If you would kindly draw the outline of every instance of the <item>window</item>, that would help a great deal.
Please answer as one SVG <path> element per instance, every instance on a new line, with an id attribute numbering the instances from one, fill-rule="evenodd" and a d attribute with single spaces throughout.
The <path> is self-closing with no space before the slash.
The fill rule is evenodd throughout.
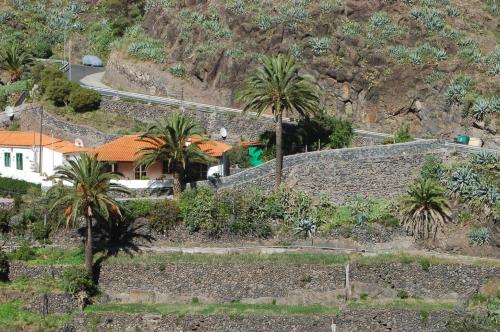
<path id="1" fill-rule="evenodd" d="M 114 173 L 118 173 L 118 164 L 116 163 L 106 163 L 105 166 L 106 171 L 109 172 Z"/>
<path id="2" fill-rule="evenodd" d="M 7 167 L 11 167 L 11 156 L 10 152 L 5 152 L 4 155 L 4 166 Z"/>
<path id="3" fill-rule="evenodd" d="M 21 153 L 16 153 L 16 169 L 21 170 L 23 170 L 23 154 Z"/>
<path id="4" fill-rule="evenodd" d="M 141 180 L 145 178 L 146 176 L 146 167 L 142 165 L 135 167 L 135 179 L 137 180 Z"/>
<path id="5" fill-rule="evenodd" d="M 171 168 L 169 166 L 169 162 L 167 161 L 162 161 L 162 174 L 170 174 L 171 172 Z"/>

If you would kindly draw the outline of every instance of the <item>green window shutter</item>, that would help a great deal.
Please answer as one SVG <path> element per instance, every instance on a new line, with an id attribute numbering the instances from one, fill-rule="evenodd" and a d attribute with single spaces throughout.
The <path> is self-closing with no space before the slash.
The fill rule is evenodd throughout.
<path id="1" fill-rule="evenodd" d="M 9 152 L 5 152 L 4 155 L 4 166 L 6 167 L 10 167 L 11 165 L 11 154 Z"/>
<path id="2" fill-rule="evenodd" d="M 22 160 L 23 154 L 21 153 L 16 153 L 16 168 L 19 170 L 23 170 L 23 158 Z"/>

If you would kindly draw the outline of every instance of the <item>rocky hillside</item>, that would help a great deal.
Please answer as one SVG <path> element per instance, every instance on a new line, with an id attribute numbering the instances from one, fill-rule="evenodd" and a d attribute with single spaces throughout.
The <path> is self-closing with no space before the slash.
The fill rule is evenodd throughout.
<path id="1" fill-rule="evenodd" d="M 130 45 L 119 48 L 112 54 L 111 63 L 123 69 L 124 64 L 131 68 L 147 66 L 150 72 L 156 72 L 166 88 L 178 91 L 182 85 L 186 86 L 183 96 L 210 95 L 213 102 L 234 105 L 234 91 L 256 63 L 260 54 L 289 53 L 301 61 L 317 79 L 324 92 L 324 104 L 328 111 L 353 119 L 361 127 L 388 131 L 393 130 L 405 122 L 409 122 L 413 131 L 420 136 L 449 137 L 461 132 L 484 137 L 491 145 L 494 140 L 498 142 L 500 88 L 499 1 L 459 0 L 328 0 L 324 1 L 310 0 L 253 1 L 249 0 L 149 0 L 142 27 L 147 37 L 165 44 L 165 53 L 153 61 L 128 61 L 124 59 L 133 55 Z"/>

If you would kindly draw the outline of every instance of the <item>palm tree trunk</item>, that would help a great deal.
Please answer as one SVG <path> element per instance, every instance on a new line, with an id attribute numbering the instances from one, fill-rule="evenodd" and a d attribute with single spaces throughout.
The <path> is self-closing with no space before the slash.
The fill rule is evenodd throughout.
<path id="1" fill-rule="evenodd" d="M 182 193 L 184 185 L 183 182 L 183 172 L 178 170 L 175 170 L 173 174 L 173 191 L 174 197 L 177 197 Z"/>
<path id="2" fill-rule="evenodd" d="M 277 112 L 276 117 L 276 159 L 275 180 L 275 184 L 274 188 L 276 192 L 281 185 L 282 175 L 283 162 L 282 139 L 282 112 Z"/>
<path id="3" fill-rule="evenodd" d="M 90 276 L 93 276 L 93 249 L 92 244 L 93 240 L 92 231 L 92 217 L 87 215 L 84 217 L 86 218 L 87 228 L 87 236 L 85 246 L 85 267 Z"/>

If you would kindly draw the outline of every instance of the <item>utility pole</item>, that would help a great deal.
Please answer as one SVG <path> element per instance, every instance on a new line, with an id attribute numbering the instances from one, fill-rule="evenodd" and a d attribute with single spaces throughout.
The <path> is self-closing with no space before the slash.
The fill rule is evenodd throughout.
<path id="1" fill-rule="evenodd" d="M 40 176 L 42 173 L 42 151 L 43 153 L 42 146 L 42 140 L 43 122 L 43 107 L 41 107 L 40 120 L 40 125 L 39 144 L 39 170 Z"/>
<path id="2" fill-rule="evenodd" d="M 72 70 L 71 59 L 72 45 L 71 36 L 69 39 L 69 51 L 68 49 L 69 57 L 68 63 L 69 73 L 69 79 L 71 82 Z"/>

